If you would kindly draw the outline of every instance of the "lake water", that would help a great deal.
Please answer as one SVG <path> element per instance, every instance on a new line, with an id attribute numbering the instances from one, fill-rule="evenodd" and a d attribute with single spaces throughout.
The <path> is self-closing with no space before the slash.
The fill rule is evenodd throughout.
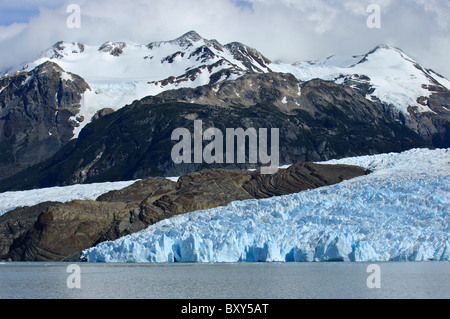
<path id="1" fill-rule="evenodd" d="M 450 299 L 450 262 L 389 262 L 378 263 L 380 288 L 368 288 L 367 281 L 372 274 L 366 271 L 370 263 L 244 263 L 222 264 L 103 264 L 78 263 L 80 288 L 68 288 L 67 279 L 76 273 L 67 272 L 68 263 L 0 263 L 0 299 L 7 299 L 132 299 L 277 299 L 382 299 L 386 298 L 395 299 L 427 298 Z"/>

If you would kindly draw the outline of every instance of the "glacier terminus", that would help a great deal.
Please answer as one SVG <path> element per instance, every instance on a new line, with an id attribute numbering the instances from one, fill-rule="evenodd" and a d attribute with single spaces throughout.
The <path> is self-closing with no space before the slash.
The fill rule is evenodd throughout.
<path id="1" fill-rule="evenodd" d="M 141 231 L 113 241 L 105 242 L 84 251 L 82 258 L 90 262 L 146 262 L 157 263 L 180 262 L 295 262 L 332 261 L 448 261 L 450 257 L 449 227 L 450 223 L 449 207 L 450 199 L 450 149 L 415 149 L 401 153 L 394 153 L 334 160 L 326 163 L 357 165 L 371 169 L 373 173 L 334 185 L 289 195 L 265 199 L 234 202 L 222 207 L 185 214 L 164 220 Z"/>

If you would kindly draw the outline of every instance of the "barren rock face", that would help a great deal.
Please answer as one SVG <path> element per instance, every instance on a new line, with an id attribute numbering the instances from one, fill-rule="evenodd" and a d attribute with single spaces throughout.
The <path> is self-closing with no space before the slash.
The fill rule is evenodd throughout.
<path id="1" fill-rule="evenodd" d="M 6 214 L 0 217 L 0 233 L 2 237 L 1 253 L 3 257 L 6 252 L 6 259 L 29 261 L 62 260 L 70 258 L 87 245 L 91 245 L 107 235 L 107 231 L 112 231 L 116 222 L 126 219 L 125 203 L 119 203 L 110 204 L 90 201 L 75 201 L 67 204 L 50 202 L 35 206 L 16 209 L 12 214 Z M 15 225 L 15 230 L 11 230 L 11 225 Z"/>
<path id="2" fill-rule="evenodd" d="M 286 169 L 280 170 L 277 174 L 269 175 L 252 174 L 252 179 L 242 186 L 251 196 L 257 199 L 285 195 L 319 187 L 336 184 L 342 181 L 366 174 L 365 169 L 359 167 L 343 165 L 325 165 L 303 162 L 299 162 Z"/>
<path id="3" fill-rule="evenodd" d="M 161 177 L 155 178 L 150 178 L 138 181 L 131 185 L 123 189 L 119 190 L 111 191 L 98 197 L 96 200 L 104 202 L 112 202 L 139 203 L 148 197 L 153 198 L 161 197 L 166 193 L 174 191 L 176 189 L 177 183 Z"/>
<path id="4" fill-rule="evenodd" d="M 274 175 L 262 175 L 257 171 L 229 170 L 219 169 L 202 171 L 182 176 L 177 183 L 163 178 L 150 178 L 139 181 L 129 187 L 102 195 L 95 201 L 75 201 L 67 203 L 46 202 L 32 207 L 19 208 L 0 217 L 0 260 L 27 261 L 65 261 L 78 260 L 82 251 L 103 241 L 116 239 L 143 229 L 152 224 L 175 215 L 225 205 L 235 200 L 255 199 L 294 193 L 304 190 L 337 183 L 341 181 L 366 174 L 366 170 L 360 167 L 341 165 L 323 165 L 300 162 L 287 169 L 281 169 Z"/>
<path id="5" fill-rule="evenodd" d="M 83 79 L 75 74 L 67 73 L 56 64 L 51 62 L 46 62 L 29 72 L 22 71 L 0 78 L 0 180 L 26 167 L 40 162 L 48 158 L 58 151 L 61 147 L 68 143 L 73 136 L 73 130 L 77 123 L 71 119 L 79 112 L 82 95 L 89 87 Z"/>

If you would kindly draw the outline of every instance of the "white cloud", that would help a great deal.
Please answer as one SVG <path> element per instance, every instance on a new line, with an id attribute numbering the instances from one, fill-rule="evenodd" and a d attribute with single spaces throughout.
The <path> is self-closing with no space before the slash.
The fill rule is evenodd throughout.
<path id="1" fill-rule="evenodd" d="M 23 23 L 14 23 L 8 26 L 0 26 L 0 43 L 5 40 L 11 38 L 18 36 L 27 26 L 27 24 Z"/>
<path id="2" fill-rule="evenodd" d="M 348 0 L 344 1 L 322 0 L 247 0 L 245 6 L 251 10 L 243 9 L 243 5 L 234 0 L 136 0 L 132 1 L 112 0 L 75 0 L 63 2 L 55 0 L 46 0 L 41 3 L 40 15 L 32 18 L 27 25 L 5 27 L 0 30 L 0 69 L 29 60 L 59 40 L 80 42 L 99 45 L 109 40 L 142 43 L 172 39 L 192 29 L 198 31 L 204 38 L 215 38 L 221 42 L 240 41 L 255 48 L 271 59 L 282 59 L 290 62 L 323 58 L 333 54 L 360 54 L 365 53 L 380 43 L 388 43 L 401 48 L 427 67 L 431 67 L 445 76 L 450 77 L 450 66 L 448 62 L 448 49 L 450 45 L 449 4 L 448 0 L 408 0 L 404 1 L 380 0 Z M 69 29 L 65 26 L 68 15 L 65 10 L 68 3 L 80 4 L 82 14 L 81 29 Z M 366 27 L 367 7 L 372 2 L 381 6 L 382 29 L 370 29 Z"/>
<path id="3" fill-rule="evenodd" d="M 437 24 L 443 29 L 448 29 L 450 25 L 449 19 L 450 15 L 450 1 L 430 0 L 415 0 L 417 4 L 421 6 L 428 12 L 435 14 Z"/>

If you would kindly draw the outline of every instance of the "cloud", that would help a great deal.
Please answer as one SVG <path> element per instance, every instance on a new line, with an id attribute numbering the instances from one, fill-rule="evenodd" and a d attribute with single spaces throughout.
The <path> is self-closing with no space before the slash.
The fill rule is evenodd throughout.
<path id="1" fill-rule="evenodd" d="M 8 26 L 1 26 L 0 24 L 0 43 L 5 40 L 10 39 L 8 38 L 13 38 L 19 35 L 23 30 L 27 28 L 27 24 L 23 23 L 14 23 Z"/>
<path id="2" fill-rule="evenodd" d="M 0 29 L 0 53 L 0 70 L 14 64 L 19 64 L 32 58 L 59 40 L 80 42 L 99 45 L 109 40 L 139 43 L 173 39 L 190 30 L 195 30 L 206 38 L 214 38 L 223 43 L 239 41 L 257 49 L 272 60 L 280 59 L 290 62 L 324 58 L 333 54 L 353 55 L 365 53 L 380 43 L 387 43 L 399 47 L 426 67 L 430 67 L 450 78 L 450 67 L 448 63 L 450 24 L 447 18 L 450 14 L 450 6 L 448 0 L 407 0 L 403 1 L 383 0 L 348 0 L 344 1 L 322 0 L 166 0 L 136 0 L 132 1 L 112 0 L 75 0 L 69 1 L 45 0 L 36 5 L 39 13 L 31 17 L 26 24 L 9 25 Z M 81 6 L 81 29 L 69 29 L 66 25 L 67 14 L 66 9 L 71 2 Z M 377 3 L 381 9 L 381 29 L 369 29 L 366 24 L 368 4 Z M 30 5 L 31 1 L 15 0 L 19 3 Z"/>

